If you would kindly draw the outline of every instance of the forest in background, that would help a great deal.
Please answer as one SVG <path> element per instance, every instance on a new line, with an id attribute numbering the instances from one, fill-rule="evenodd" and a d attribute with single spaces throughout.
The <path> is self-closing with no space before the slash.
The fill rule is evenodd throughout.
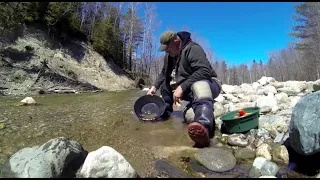
<path id="1" fill-rule="evenodd" d="M 0 37 L 5 36 L 18 27 L 30 25 L 34 23 L 42 24 L 48 31 L 52 38 L 58 39 L 62 41 L 73 39 L 81 39 L 91 44 L 94 49 L 104 57 L 112 57 L 117 65 L 123 69 L 132 78 L 146 77 L 156 78 L 160 71 L 163 63 L 162 56 L 156 56 L 156 52 L 159 45 L 159 41 L 155 36 L 155 31 L 162 25 L 156 14 L 156 7 L 154 3 L 148 2 L 32 2 L 0 2 Z M 192 39 L 202 45 L 210 62 L 221 80 L 227 84 L 239 85 L 243 83 L 251 83 L 256 81 L 263 76 L 271 76 L 280 81 L 294 80 L 309 81 L 320 80 L 320 3 L 316 2 L 306 2 L 295 6 L 296 14 L 292 16 L 297 23 L 289 34 L 296 39 L 296 42 L 288 42 L 288 48 L 278 50 L 270 52 L 268 61 L 264 64 L 262 60 L 253 60 L 248 64 L 243 63 L 237 66 L 234 65 L 228 66 L 224 59 L 216 59 L 214 51 L 208 44 L 205 38 L 198 36 L 196 32 L 192 32 Z M 139 17 L 138 12 L 142 7 L 144 10 L 143 16 Z M 188 30 L 183 28 L 180 30 Z"/>

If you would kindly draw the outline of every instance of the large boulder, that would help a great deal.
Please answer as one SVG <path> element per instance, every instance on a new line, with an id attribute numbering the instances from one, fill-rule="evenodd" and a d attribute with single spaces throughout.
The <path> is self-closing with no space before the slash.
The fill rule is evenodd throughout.
<path id="1" fill-rule="evenodd" d="M 310 155 L 315 153 L 320 152 L 320 112 L 320 91 L 316 91 L 318 92 L 311 93 L 305 96 L 301 97 L 301 98 L 294 107 L 293 110 L 291 119 L 289 127 L 290 144 L 295 151 L 300 154 L 305 155 Z"/>
<path id="2" fill-rule="evenodd" d="M 86 178 L 136 178 L 137 174 L 133 168 L 129 163 L 121 154 L 111 147 L 107 146 L 103 146 L 97 150 L 89 153 L 80 171 L 79 176 L 79 177 Z"/>
<path id="3" fill-rule="evenodd" d="M 80 167 L 84 161 L 86 157 L 87 153 L 83 148 L 78 142 L 61 137 L 49 141 L 40 146 L 29 147 L 22 149 L 11 156 L 9 160 L 3 164 L 0 168 L 0 177 L 5 178 L 54 178 L 67 177 L 71 178 L 75 177 L 76 172 Z"/>

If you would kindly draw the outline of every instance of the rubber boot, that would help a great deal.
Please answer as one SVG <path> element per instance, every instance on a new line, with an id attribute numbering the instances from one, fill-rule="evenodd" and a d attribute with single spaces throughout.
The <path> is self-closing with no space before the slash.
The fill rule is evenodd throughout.
<path id="1" fill-rule="evenodd" d="M 200 147 L 205 147 L 209 146 L 210 142 L 209 139 L 213 137 L 214 133 L 213 129 L 214 127 L 214 119 L 212 103 L 213 102 L 205 102 L 205 103 L 197 105 L 193 105 L 194 115 L 195 113 L 194 122 L 190 123 L 188 127 L 188 132 L 191 139 L 195 142 L 195 146 Z"/>

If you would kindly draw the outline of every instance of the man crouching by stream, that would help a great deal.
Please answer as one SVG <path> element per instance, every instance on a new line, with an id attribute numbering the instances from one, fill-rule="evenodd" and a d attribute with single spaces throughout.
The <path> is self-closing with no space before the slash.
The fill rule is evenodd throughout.
<path id="1" fill-rule="evenodd" d="M 181 100 L 189 101 L 194 112 L 195 116 L 193 122 L 188 125 L 188 132 L 190 137 L 195 143 L 195 147 L 207 147 L 210 143 L 209 139 L 214 136 L 214 130 L 215 126 L 213 106 L 214 100 L 220 94 L 221 88 L 221 84 L 217 77 L 216 73 L 211 66 L 202 47 L 191 40 L 191 34 L 185 31 L 181 32 L 166 31 L 161 35 L 160 40 L 161 46 L 159 47 L 159 51 L 165 51 L 164 64 L 160 74 L 147 94 L 152 96 L 161 86 L 161 94 L 167 106 L 166 111 L 162 118 L 167 119 L 173 110 L 172 106 Z M 176 83 L 173 87 L 170 83 L 173 77 L 171 76 L 172 72 L 176 72 L 174 78 Z"/>

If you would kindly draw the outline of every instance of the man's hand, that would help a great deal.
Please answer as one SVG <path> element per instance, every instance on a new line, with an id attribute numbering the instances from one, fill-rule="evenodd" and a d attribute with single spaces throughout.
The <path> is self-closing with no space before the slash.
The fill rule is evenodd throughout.
<path id="1" fill-rule="evenodd" d="M 178 106 L 183 94 L 183 91 L 181 87 L 182 86 L 178 86 L 175 90 L 173 96 L 174 101 L 174 105 Z"/>
<path id="2" fill-rule="evenodd" d="M 152 86 L 147 93 L 147 95 L 151 95 L 151 96 L 155 94 L 157 89 L 156 90 L 155 86 Z"/>

